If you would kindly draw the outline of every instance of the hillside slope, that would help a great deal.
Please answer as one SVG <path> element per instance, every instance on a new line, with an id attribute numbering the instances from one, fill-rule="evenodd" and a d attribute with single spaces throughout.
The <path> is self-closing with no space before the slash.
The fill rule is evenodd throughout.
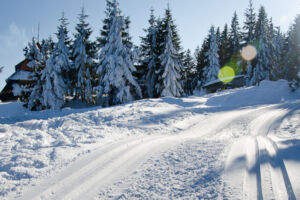
<path id="1" fill-rule="evenodd" d="M 287 82 L 283 81 L 273 82 L 263 81 L 259 87 L 244 88 L 226 91 L 201 97 L 148 99 L 109 108 L 65 109 L 60 112 L 54 111 L 30 112 L 24 109 L 20 103 L 0 104 L 0 197 L 10 199 L 83 199 L 113 199 L 117 198 L 132 199 L 159 198 L 169 199 L 187 198 L 191 199 L 202 198 L 208 199 L 225 198 L 233 199 L 288 198 L 292 199 L 300 195 L 299 169 L 300 165 L 300 122 L 300 92 L 290 93 Z"/>

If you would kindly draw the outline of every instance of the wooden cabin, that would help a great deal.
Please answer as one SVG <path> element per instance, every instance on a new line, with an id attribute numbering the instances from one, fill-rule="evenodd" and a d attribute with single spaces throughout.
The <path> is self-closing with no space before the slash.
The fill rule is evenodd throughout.
<path id="1" fill-rule="evenodd" d="M 6 85 L 3 89 L 0 94 L 0 99 L 2 102 L 17 101 L 19 97 L 18 96 L 14 96 L 13 91 L 13 85 L 15 84 L 23 85 L 28 85 L 33 87 L 36 81 L 34 79 L 34 74 L 32 68 L 29 67 L 28 64 L 29 61 L 26 59 L 24 60 L 15 66 L 15 71 L 11 76 L 6 79 Z"/>
<path id="2" fill-rule="evenodd" d="M 238 76 L 231 77 L 227 77 L 226 80 L 222 80 L 218 79 L 210 82 L 204 85 L 203 88 L 206 89 L 207 93 L 215 93 L 215 92 L 227 89 L 230 89 L 237 88 L 245 86 L 246 82 L 246 76 L 244 75 L 236 75 Z M 233 81 L 227 82 L 227 80 L 231 80 Z"/>

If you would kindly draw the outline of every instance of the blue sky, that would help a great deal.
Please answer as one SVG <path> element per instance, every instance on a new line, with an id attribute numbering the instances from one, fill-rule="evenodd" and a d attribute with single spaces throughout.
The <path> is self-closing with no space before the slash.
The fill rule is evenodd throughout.
<path id="1" fill-rule="evenodd" d="M 37 27 L 40 22 L 40 38 L 46 38 L 56 32 L 59 18 L 63 9 L 69 21 L 69 28 L 70 32 L 74 32 L 74 26 L 77 22 L 77 16 L 82 6 L 85 6 L 86 12 L 89 16 L 88 21 L 94 31 L 92 37 L 98 36 L 104 16 L 105 4 L 105 0 L 28 0 L 24 1 L 18 0 L 6 0 L 2 2 L 0 9 L 0 66 L 5 66 L 4 72 L 0 74 L 0 90 L 4 87 L 6 78 L 14 72 L 14 66 L 24 58 L 22 50 L 33 36 L 37 36 Z M 234 11 L 237 11 L 241 25 L 244 19 L 243 13 L 248 5 L 248 0 L 228 0 L 224 1 L 218 0 L 150 0 L 119 0 L 120 4 L 120 8 L 125 15 L 130 16 L 131 22 L 131 27 L 130 31 L 133 38 L 133 42 L 138 45 L 140 41 L 139 37 L 144 35 L 143 28 L 147 28 L 149 15 L 151 6 L 155 9 L 156 16 L 163 16 L 164 10 L 169 2 L 181 37 L 183 48 L 193 50 L 202 43 L 203 39 L 207 34 L 208 30 L 211 25 L 219 26 L 223 27 L 225 23 L 230 23 Z M 273 18 L 274 24 L 281 27 L 283 31 L 287 31 L 288 28 L 297 14 L 300 14 L 300 2 L 297 0 L 252 0 L 257 11 L 260 5 L 264 5 L 269 16 Z"/>

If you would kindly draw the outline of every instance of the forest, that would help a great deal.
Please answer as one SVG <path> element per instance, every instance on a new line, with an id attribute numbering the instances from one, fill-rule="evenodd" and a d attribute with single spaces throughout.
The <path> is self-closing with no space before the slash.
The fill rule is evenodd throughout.
<path id="1" fill-rule="evenodd" d="M 167 4 L 163 18 L 155 16 L 153 8 L 150 12 L 148 27 L 144 29 L 145 35 L 141 37 L 141 43 L 138 47 L 132 41 L 129 33 L 130 25 L 130 18 L 122 14 L 117 0 L 106 0 L 106 14 L 100 34 L 94 42 L 91 38 L 92 29 L 88 22 L 88 17 L 83 7 L 78 17 L 78 22 L 73 33 L 73 38 L 68 29 L 68 22 L 63 11 L 56 33 L 57 42 L 50 37 L 39 42 L 33 37 L 24 50 L 24 57 L 29 61 L 28 65 L 34 73 L 35 85 L 14 85 L 14 92 L 29 110 L 60 109 L 69 101 L 80 101 L 88 105 L 94 105 L 109 106 L 126 103 L 145 98 L 172 97 L 180 97 L 192 95 L 196 92 L 205 93 L 204 85 L 219 78 L 221 69 L 231 69 L 230 76 L 243 75 L 246 79 L 245 87 L 257 85 L 263 80 L 274 80 L 285 79 L 289 81 L 292 91 L 300 86 L 300 15 L 296 16 L 294 22 L 285 34 L 274 24 L 262 5 L 256 13 L 251 0 L 249 2 L 249 6 L 244 10 L 245 21 L 240 23 L 237 13 L 233 13 L 232 21 L 222 27 L 211 26 L 205 39 L 193 53 L 189 49 L 184 51 L 172 11 Z"/>

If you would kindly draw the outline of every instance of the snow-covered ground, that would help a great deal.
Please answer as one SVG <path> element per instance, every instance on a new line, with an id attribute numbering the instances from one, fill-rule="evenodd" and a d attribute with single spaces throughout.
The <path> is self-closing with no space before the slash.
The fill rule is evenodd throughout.
<path id="1" fill-rule="evenodd" d="M 300 106 L 300 91 L 291 94 L 286 81 L 273 82 L 263 81 L 259 87 L 241 88 L 208 95 L 202 97 L 147 99 L 124 105 L 107 108 L 96 107 L 83 109 L 73 109 L 67 108 L 61 111 L 29 112 L 19 103 L 0 104 L 0 199 L 7 199 L 244 199 L 295 199 L 300 196 Z"/>

